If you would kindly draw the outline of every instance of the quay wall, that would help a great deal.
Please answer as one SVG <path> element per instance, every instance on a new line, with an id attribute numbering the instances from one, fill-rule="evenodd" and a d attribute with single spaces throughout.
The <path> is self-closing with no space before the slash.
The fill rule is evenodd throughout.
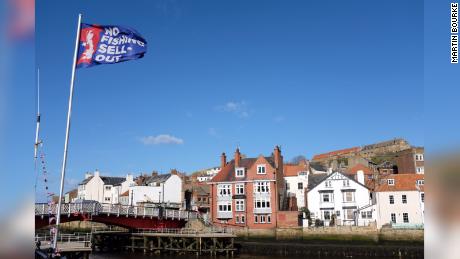
<path id="1" fill-rule="evenodd" d="M 405 241 L 411 243 L 423 243 L 424 237 L 424 231 L 416 229 L 396 229 L 386 228 L 378 229 L 374 227 L 339 226 L 338 226 L 336 227 L 318 227 L 304 228 L 300 227 L 292 228 L 262 229 L 254 229 L 242 228 L 234 229 L 235 234 L 242 240 L 254 240 L 263 239 L 284 240 L 327 241 L 366 243 L 375 243 L 399 241 Z"/>

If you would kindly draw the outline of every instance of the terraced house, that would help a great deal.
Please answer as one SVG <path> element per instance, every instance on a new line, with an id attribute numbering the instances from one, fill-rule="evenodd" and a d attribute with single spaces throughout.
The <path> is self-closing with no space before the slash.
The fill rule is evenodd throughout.
<path id="1" fill-rule="evenodd" d="M 276 146 L 271 156 L 266 157 L 261 155 L 255 158 L 242 158 L 240 150 L 236 149 L 234 159 L 227 163 L 225 152 L 221 157 L 221 170 L 209 183 L 211 186 L 211 215 L 213 223 L 254 228 L 276 228 L 279 220 L 287 221 L 284 215 L 278 215 L 281 210 L 285 210 L 286 206 L 286 196 L 285 183 L 283 177 L 283 159 L 280 148 Z"/>

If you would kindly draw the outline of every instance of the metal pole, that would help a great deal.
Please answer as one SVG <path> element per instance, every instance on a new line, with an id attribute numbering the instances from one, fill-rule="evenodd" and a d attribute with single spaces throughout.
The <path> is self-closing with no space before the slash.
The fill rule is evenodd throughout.
<path id="1" fill-rule="evenodd" d="M 36 161 L 37 157 L 37 153 L 39 142 L 39 138 L 40 120 L 40 82 L 39 69 L 37 69 L 37 112 L 36 131 L 35 137 L 34 154 L 34 158 Z"/>
<path id="2" fill-rule="evenodd" d="M 77 31 L 76 35 L 74 55 L 72 68 L 72 72 L 70 86 L 70 92 L 68 104 L 67 123 L 63 158 L 61 174 L 60 189 L 58 205 L 56 219 L 56 227 L 55 236 L 53 240 L 53 248 L 56 252 L 57 244 L 57 240 L 59 229 L 60 220 L 61 212 L 62 196 L 64 187 L 65 169 L 66 169 L 67 157 L 68 144 L 70 127 L 71 115 L 73 94 L 75 74 L 76 66 L 78 51 L 78 46 L 80 37 L 81 19 L 83 15 L 79 14 L 78 19 Z"/>

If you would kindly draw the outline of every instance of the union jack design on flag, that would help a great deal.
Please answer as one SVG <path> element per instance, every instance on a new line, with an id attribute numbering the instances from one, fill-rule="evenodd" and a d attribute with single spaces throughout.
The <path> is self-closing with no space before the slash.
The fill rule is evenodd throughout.
<path id="1" fill-rule="evenodd" d="M 82 22 L 81 26 L 76 67 L 78 68 L 89 67 L 102 64 L 111 64 L 142 58 L 147 50 L 147 41 L 135 30 L 120 26 L 108 25 L 99 25 L 83 24 Z"/>

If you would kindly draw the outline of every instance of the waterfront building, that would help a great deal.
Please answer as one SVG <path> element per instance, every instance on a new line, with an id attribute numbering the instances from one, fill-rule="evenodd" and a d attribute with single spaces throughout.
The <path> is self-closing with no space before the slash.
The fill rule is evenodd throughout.
<path id="1" fill-rule="evenodd" d="M 118 204 L 119 202 L 119 198 L 122 193 L 127 191 L 129 187 L 135 185 L 132 174 L 129 174 L 125 177 L 119 177 L 101 176 L 99 171 L 97 169 L 94 174 L 86 173 L 85 178 L 78 186 L 78 199 L 85 200 L 92 200 L 97 201 L 101 203 Z"/>
<path id="2" fill-rule="evenodd" d="M 415 226 L 420 226 L 424 224 L 424 204 L 425 200 L 424 189 L 424 174 L 419 174 L 410 173 L 408 174 L 395 174 L 384 176 L 380 179 L 374 193 L 376 205 L 378 211 L 377 216 L 377 225 L 379 228 L 386 225 L 412 227 Z"/>
<path id="3" fill-rule="evenodd" d="M 357 180 L 353 177 L 339 172 L 314 174 L 309 174 L 308 180 L 307 203 L 311 218 L 314 222 L 317 218 L 326 226 L 333 225 L 354 225 L 365 226 L 375 221 L 375 208 L 373 205 L 369 189 L 365 186 L 364 173 L 358 170 L 357 176 Z"/>
<path id="4" fill-rule="evenodd" d="M 297 216 L 298 212 L 290 213 L 281 213 L 287 206 L 285 184 L 283 177 L 283 159 L 280 148 L 276 146 L 272 155 L 268 157 L 261 155 L 254 158 L 242 158 L 240 151 L 237 147 L 233 160 L 227 163 L 225 152 L 221 156 L 221 170 L 209 183 L 211 186 L 211 216 L 213 224 L 219 224 L 252 228 L 274 228 L 279 226 L 278 222 L 294 222 L 297 227 Z"/>
<path id="5" fill-rule="evenodd" d="M 308 176 L 310 172 L 309 164 L 307 160 L 302 160 L 297 164 L 284 164 L 283 172 L 284 174 L 284 179 L 286 184 L 286 188 L 287 196 L 291 198 L 295 197 L 296 204 L 294 204 L 296 209 L 300 210 L 306 207 L 306 201 L 305 199 L 308 182 Z M 294 207 L 290 204 L 289 204 L 291 208 Z"/>
<path id="6" fill-rule="evenodd" d="M 175 173 L 165 174 L 160 174 L 154 173 L 150 176 L 143 176 L 138 179 L 138 185 L 129 187 L 128 197 L 129 205 L 154 204 L 166 204 L 171 207 L 182 207 L 183 198 L 182 185 L 183 181 L 181 177 Z"/>

